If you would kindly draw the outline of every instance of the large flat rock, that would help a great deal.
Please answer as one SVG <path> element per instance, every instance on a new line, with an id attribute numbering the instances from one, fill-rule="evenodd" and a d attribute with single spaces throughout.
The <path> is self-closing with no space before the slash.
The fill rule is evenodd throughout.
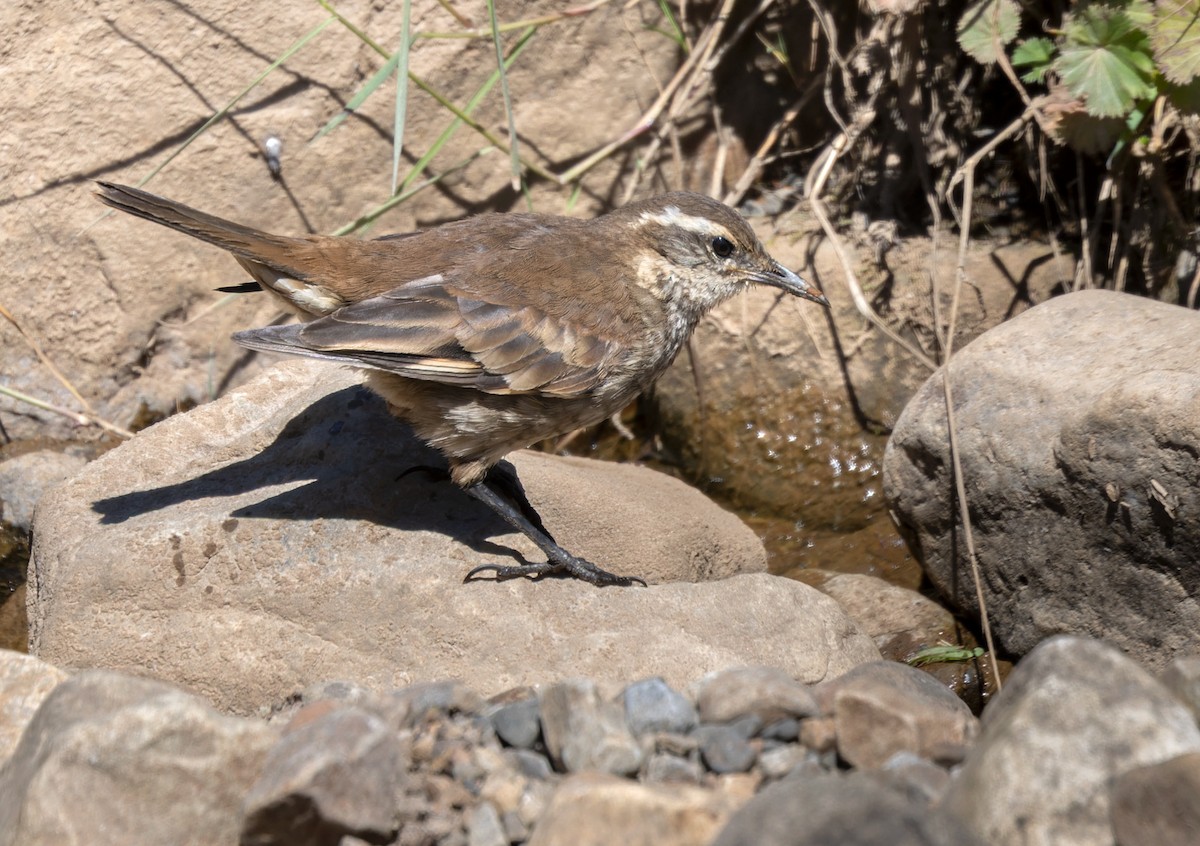
<path id="1" fill-rule="evenodd" d="M 537 560 L 535 548 L 477 502 L 431 472 L 404 472 L 442 461 L 388 414 L 381 400 L 359 386 L 359 374 L 323 363 L 287 362 L 220 400 L 154 426 L 96 461 L 41 502 L 35 518 L 30 584 L 31 652 L 64 668 L 103 666 L 159 676 L 201 692 L 223 708 L 244 712 L 272 703 L 315 681 L 338 677 L 385 688 L 428 679 L 459 678 L 487 695 L 515 685 L 583 675 L 603 681 L 657 674 L 678 685 L 732 664 L 772 664 L 812 683 L 878 657 L 878 651 L 833 600 L 797 582 L 766 575 L 762 545 L 742 523 L 681 482 L 642 468 L 521 452 L 513 458 L 531 499 L 563 546 L 617 572 L 643 575 L 651 588 L 603 589 L 563 579 L 462 582 L 479 563 Z"/>

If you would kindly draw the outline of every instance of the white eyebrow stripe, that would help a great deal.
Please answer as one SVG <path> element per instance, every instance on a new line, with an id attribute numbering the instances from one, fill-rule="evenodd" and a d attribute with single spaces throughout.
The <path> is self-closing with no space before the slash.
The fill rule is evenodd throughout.
<path id="1" fill-rule="evenodd" d="M 674 226 L 703 235 L 724 235 L 734 241 L 732 234 L 723 226 L 707 218 L 690 215 L 681 212 L 677 206 L 671 205 L 658 212 L 643 212 L 639 217 L 639 223 L 654 223 L 667 227 Z"/>

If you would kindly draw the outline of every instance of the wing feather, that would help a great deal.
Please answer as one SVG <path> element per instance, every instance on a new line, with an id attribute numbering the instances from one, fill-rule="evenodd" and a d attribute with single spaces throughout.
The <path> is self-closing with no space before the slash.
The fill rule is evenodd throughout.
<path id="1" fill-rule="evenodd" d="M 379 296 L 354 303 L 308 323 L 272 327 L 235 334 L 235 340 L 248 347 L 350 363 L 409 377 L 500 394 L 527 393 L 564 397 L 582 396 L 596 389 L 621 354 L 621 346 L 612 339 L 574 325 L 531 306 L 520 307 L 484 301 L 437 275 L 416 280 Z"/>

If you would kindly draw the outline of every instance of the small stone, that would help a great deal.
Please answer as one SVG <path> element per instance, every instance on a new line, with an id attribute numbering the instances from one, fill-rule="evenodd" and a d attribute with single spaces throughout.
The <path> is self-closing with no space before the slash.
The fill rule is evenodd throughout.
<path id="1" fill-rule="evenodd" d="M 23 532 L 30 532 L 34 508 L 43 494 L 81 470 L 88 463 L 85 458 L 74 453 L 51 450 L 36 450 L 0 462 L 0 519 Z"/>
<path id="2" fill-rule="evenodd" d="M 877 769 L 898 751 L 911 751 L 927 759 L 951 746 L 964 750 L 978 732 L 978 721 L 963 702 L 928 675 L 917 669 L 894 662 L 876 662 L 858 667 L 828 684 L 831 693 L 838 754 L 855 768 Z"/>
<path id="3" fill-rule="evenodd" d="M 795 771 L 802 766 L 815 771 L 820 769 L 816 754 L 811 750 L 799 745 L 787 745 L 764 751 L 758 757 L 759 766 L 764 776 L 770 779 L 781 779 Z"/>
<path id="4" fill-rule="evenodd" d="M 793 743 L 798 741 L 800 721 L 791 717 L 781 720 L 777 720 L 764 727 L 760 733 L 764 740 L 776 740 L 788 743 Z"/>
<path id="5" fill-rule="evenodd" d="M 626 688 L 623 695 L 627 721 L 633 733 L 637 735 L 659 732 L 685 734 L 696 725 L 698 717 L 696 709 L 686 697 L 671 688 L 663 679 L 656 677 L 635 682 Z"/>
<path id="6" fill-rule="evenodd" d="M 620 775 L 633 775 L 640 767 L 643 755 L 641 747 L 629 730 L 623 708 L 617 703 L 601 701 L 594 684 L 589 681 L 569 681 L 551 685 L 541 695 L 542 728 L 548 752 L 557 769 L 569 772 L 592 770 Z"/>
<path id="7" fill-rule="evenodd" d="M 741 729 L 735 726 L 727 725 L 702 725 L 695 730 L 694 734 L 699 739 L 701 756 L 707 768 L 716 773 L 745 772 L 752 767 L 756 759 L 756 752 Z"/>
<path id="8" fill-rule="evenodd" d="M 241 843 L 258 845 L 277 844 L 322 846 L 340 835 L 351 834 L 373 842 L 385 842 L 395 833 L 394 802 L 405 767 L 402 749 L 394 732 L 379 717 L 354 707 L 344 706 L 290 730 L 271 751 L 256 783 L 245 797 Z"/>
<path id="9" fill-rule="evenodd" d="M 1113 829 L 1120 844 L 1127 846 L 1138 844 L 1153 844 L 1157 846 L 1189 846 L 1196 843 L 1200 823 L 1200 753 L 1192 752 L 1157 764 L 1141 767 L 1125 772 L 1116 779 L 1111 792 Z"/>
<path id="10" fill-rule="evenodd" d="M 889 758 L 881 768 L 881 772 L 886 773 L 892 783 L 904 789 L 907 795 L 931 805 L 935 804 L 941 797 L 949 785 L 951 778 L 949 772 L 942 767 L 908 750 L 898 752 Z"/>
<path id="11" fill-rule="evenodd" d="M 818 753 L 829 751 L 835 748 L 837 738 L 835 720 L 831 717 L 814 717 L 802 721 L 800 725 L 799 740 L 804 746 Z"/>
<path id="12" fill-rule="evenodd" d="M 703 768 L 694 760 L 671 754 L 658 752 L 651 755 L 648 759 L 644 768 L 644 780 L 648 783 L 679 783 L 700 784 L 704 776 Z"/>
<path id="13" fill-rule="evenodd" d="M 645 784 L 596 773 L 583 773 L 570 776 L 563 781 L 533 832 L 528 846 L 557 846 L 564 843 L 573 846 L 608 846 L 612 844 L 653 844 L 657 846 L 692 846 L 709 842 L 732 812 L 735 803 L 718 792 L 687 784 Z"/>
<path id="14" fill-rule="evenodd" d="M 467 826 L 468 835 L 467 840 L 469 846 L 508 846 L 509 841 L 499 814 L 494 806 L 489 802 L 485 801 L 477 805 L 468 813 Z"/>
<path id="15" fill-rule="evenodd" d="M 511 749 L 504 752 L 505 757 L 519 773 L 529 778 L 540 780 L 546 780 L 552 778 L 554 774 L 551 762 L 543 755 L 526 749 Z"/>
<path id="16" fill-rule="evenodd" d="M 478 694 L 466 685 L 456 681 L 445 681 L 414 684 L 392 692 L 388 697 L 389 723 L 399 727 L 411 727 L 431 712 L 438 714 L 482 714 L 487 705 Z"/>
<path id="17" fill-rule="evenodd" d="M 790 717 L 807 717 L 817 713 L 817 704 L 808 686 L 794 679 L 781 670 L 767 667 L 746 667 L 731 669 L 713 674 L 702 681 L 697 699 L 700 718 L 704 723 L 725 723 L 749 714 L 755 714 L 766 723 Z"/>
<path id="18" fill-rule="evenodd" d="M 531 689 L 525 698 L 497 705 L 489 705 L 485 712 L 500 739 L 509 746 L 526 749 L 532 749 L 541 736 L 541 722 L 539 702 L 535 693 Z"/>

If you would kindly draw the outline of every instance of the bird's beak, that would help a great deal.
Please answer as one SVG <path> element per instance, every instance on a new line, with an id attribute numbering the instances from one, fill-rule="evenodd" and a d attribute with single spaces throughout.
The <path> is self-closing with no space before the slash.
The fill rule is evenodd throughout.
<path id="1" fill-rule="evenodd" d="M 749 275 L 750 281 L 778 288 L 794 295 L 820 304 L 829 307 L 830 303 L 821 291 L 817 289 L 795 273 L 775 262 L 773 269 L 762 271 L 757 271 Z"/>

